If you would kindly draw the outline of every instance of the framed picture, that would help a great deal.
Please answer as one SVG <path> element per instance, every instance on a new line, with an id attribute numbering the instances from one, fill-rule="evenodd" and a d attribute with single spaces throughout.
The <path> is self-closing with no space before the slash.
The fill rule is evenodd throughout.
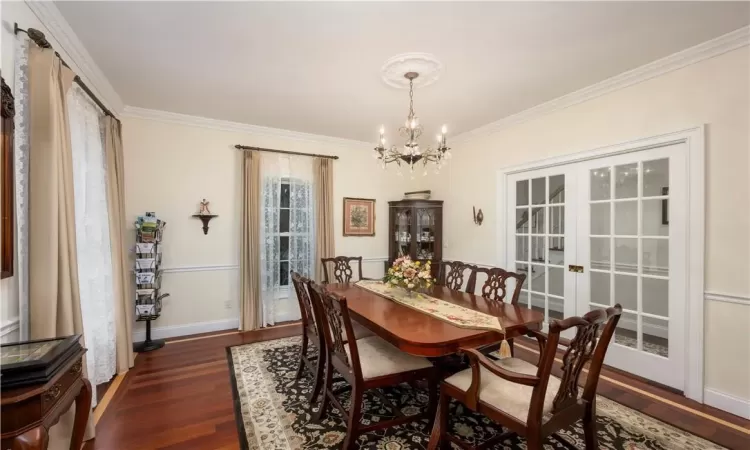
<path id="1" fill-rule="evenodd" d="M 0 191 L 0 214 L 2 222 L 1 228 L 2 232 L 0 237 L 1 241 L 0 267 L 1 271 L 0 278 L 12 277 L 14 273 L 14 231 L 15 227 L 14 216 L 14 170 L 13 163 L 14 159 L 13 152 L 14 128 L 14 100 L 10 89 L 3 78 L 1 85 L 2 93 L 2 139 L 0 143 L 0 178 L 1 182 Z"/>
<path id="2" fill-rule="evenodd" d="M 343 202 L 343 216 L 344 220 L 343 227 L 343 236 L 375 236 L 375 199 L 351 198 L 344 197 Z"/>

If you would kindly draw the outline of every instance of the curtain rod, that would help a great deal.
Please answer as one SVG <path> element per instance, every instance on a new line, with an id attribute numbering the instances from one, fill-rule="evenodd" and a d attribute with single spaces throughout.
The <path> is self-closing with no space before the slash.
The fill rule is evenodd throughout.
<path id="1" fill-rule="evenodd" d="M 25 30 L 19 27 L 17 23 L 14 23 L 14 35 L 16 35 L 20 32 L 26 33 L 35 44 L 41 48 L 48 49 L 52 49 L 51 44 L 46 39 L 44 33 L 36 29 L 32 28 Z M 113 118 L 119 123 L 120 121 L 99 99 L 87 85 L 83 81 L 76 73 L 74 80 L 82 89 L 97 105 L 105 114 Z M 64 66 L 70 68 L 70 67 L 61 57 L 59 53 L 55 51 L 55 54 L 60 60 Z"/>
<path id="2" fill-rule="evenodd" d="M 267 152 L 286 154 L 303 156 L 316 157 L 331 159 L 337 160 L 340 157 L 330 155 L 314 154 L 299 152 L 280 150 L 263 148 L 255 147 L 241 145 L 237 144 L 239 145 L 235 145 L 235 148 L 241 150 L 253 150 Z"/>

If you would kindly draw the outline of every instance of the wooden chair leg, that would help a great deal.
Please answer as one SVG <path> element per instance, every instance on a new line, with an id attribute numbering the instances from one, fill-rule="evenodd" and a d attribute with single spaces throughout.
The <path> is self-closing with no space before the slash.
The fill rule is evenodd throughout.
<path id="1" fill-rule="evenodd" d="M 583 419 L 583 425 L 585 437 L 585 448 L 588 450 L 596 450 L 598 445 L 597 440 L 596 415 L 595 410 L 595 405 L 591 404 L 586 409 Z"/>
<path id="2" fill-rule="evenodd" d="M 332 366 L 328 357 L 324 358 L 325 370 L 324 380 L 322 390 L 322 397 L 320 407 L 313 417 L 314 422 L 319 422 L 326 417 L 326 415 L 329 399 L 328 395 L 332 395 Z"/>
<path id="3" fill-rule="evenodd" d="M 511 357 L 515 357 L 514 344 L 514 340 L 512 339 L 507 340 L 507 341 L 509 345 L 511 356 Z"/>
<path id="4" fill-rule="evenodd" d="M 527 444 L 527 450 L 543 450 L 542 439 L 538 432 L 536 433 L 532 433 L 526 436 Z"/>
<path id="5" fill-rule="evenodd" d="M 440 450 L 451 450 L 451 446 L 450 441 L 447 436 L 449 432 L 449 420 L 448 422 L 449 415 L 450 397 L 441 391 L 440 395 L 439 406 L 440 410 L 439 415 L 439 427 L 440 431 L 439 446 Z"/>
<path id="6" fill-rule="evenodd" d="M 344 450 L 350 450 L 356 447 L 355 443 L 359 433 L 359 429 L 361 414 L 361 409 L 363 401 L 363 390 L 355 384 L 352 388 L 351 397 L 351 406 L 348 413 L 349 417 L 347 428 L 347 433 L 342 448 Z"/>
<path id="7" fill-rule="evenodd" d="M 308 400 L 311 404 L 315 402 L 320 391 L 324 376 L 325 360 L 326 359 L 325 350 L 321 348 L 318 353 L 312 391 Z"/>
<path id="8" fill-rule="evenodd" d="M 303 329 L 302 341 L 299 359 L 299 366 L 294 379 L 299 380 L 302 376 L 304 371 L 305 365 L 305 361 L 307 353 L 308 341 L 307 335 Z"/>
<path id="9" fill-rule="evenodd" d="M 428 434 L 432 428 L 438 406 L 439 398 L 439 376 L 436 370 L 435 372 L 428 377 L 428 407 L 427 414 L 428 420 L 427 429 Z"/>

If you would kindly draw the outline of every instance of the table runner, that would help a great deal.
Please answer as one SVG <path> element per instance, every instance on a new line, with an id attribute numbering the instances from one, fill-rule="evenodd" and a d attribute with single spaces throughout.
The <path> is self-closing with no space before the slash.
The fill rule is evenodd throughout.
<path id="1" fill-rule="evenodd" d="M 421 293 L 416 293 L 410 297 L 404 288 L 392 287 L 379 281 L 371 280 L 361 280 L 354 284 L 357 286 L 408 307 L 414 309 L 461 328 L 489 330 L 505 333 L 498 317 L 458 305 Z"/>

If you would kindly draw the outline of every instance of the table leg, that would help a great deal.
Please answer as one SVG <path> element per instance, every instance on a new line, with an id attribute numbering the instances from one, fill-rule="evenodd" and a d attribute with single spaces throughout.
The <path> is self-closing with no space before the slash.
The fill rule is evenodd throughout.
<path id="1" fill-rule="evenodd" d="M 45 427 L 40 425 L 14 438 L 11 444 L 11 450 L 46 450 L 48 446 L 48 433 Z"/>
<path id="2" fill-rule="evenodd" d="M 440 430 L 441 422 L 441 418 L 442 408 L 438 406 L 436 413 L 435 419 L 434 420 L 429 442 L 426 450 L 435 450 L 439 448 L 440 439 L 441 435 L 441 428 Z"/>
<path id="3" fill-rule="evenodd" d="M 77 450 L 81 449 L 86 428 L 91 410 L 92 388 L 89 380 L 82 378 L 83 386 L 75 400 L 76 408 L 72 436 L 70 444 L 70 450 Z"/>

